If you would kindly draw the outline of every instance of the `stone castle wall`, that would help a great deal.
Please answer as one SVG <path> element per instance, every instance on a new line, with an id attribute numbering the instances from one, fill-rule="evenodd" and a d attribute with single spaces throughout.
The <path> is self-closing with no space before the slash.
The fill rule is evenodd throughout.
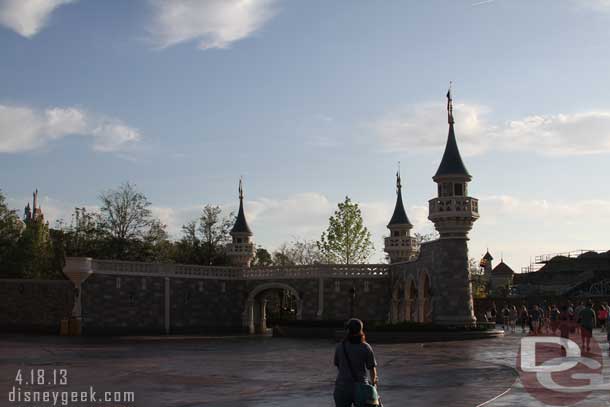
<path id="1" fill-rule="evenodd" d="M 148 333 L 165 333 L 166 307 L 165 277 L 93 274 L 82 284 L 82 302 L 83 330 L 85 334 L 106 335 Z M 233 280 L 178 278 L 169 278 L 169 333 L 196 333 L 245 332 L 244 315 L 250 293 L 257 288 L 275 284 L 267 280 Z M 280 284 L 292 287 L 301 299 L 301 320 L 344 320 L 351 316 L 351 287 L 355 288 L 354 315 L 366 320 L 386 320 L 388 312 L 389 279 L 366 280 L 362 279 L 328 278 L 322 283 L 317 279 L 282 279 Z M 320 286 L 323 290 L 323 299 L 320 305 Z M 321 305 L 323 309 L 321 317 L 318 312 Z"/>
<path id="2" fill-rule="evenodd" d="M 76 259 L 79 264 L 90 270 L 81 287 L 82 326 L 84 334 L 204 333 L 233 332 L 252 332 L 261 323 L 261 308 L 266 290 L 275 289 L 289 289 L 298 299 L 297 318 L 303 320 L 345 320 L 353 316 L 369 321 L 394 321 L 412 320 L 451 324 L 474 320 L 468 270 L 467 240 L 447 239 L 423 244 L 418 258 L 413 261 L 385 266 L 381 265 L 330 266 L 326 265 L 286 268 L 223 269 L 192 266 L 86 260 Z M 16 297 L 19 285 L 13 282 L 13 290 L 6 288 L 6 298 L 12 298 L 15 305 L 4 313 L 15 321 L 26 321 L 30 324 L 59 326 L 60 314 L 68 316 L 72 308 L 70 282 L 56 282 L 62 288 L 43 288 L 44 284 L 26 290 L 29 294 L 25 297 Z M 417 292 L 414 298 L 409 298 L 408 290 L 412 285 Z M 16 316 L 19 308 L 24 308 L 20 315 Z"/>
<path id="3" fill-rule="evenodd" d="M 393 313 L 400 315 L 405 303 L 411 302 L 412 314 L 420 308 L 425 308 L 424 315 L 419 315 L 415 320 L 431 322 L 448 325 L 457 325 L 474 323 L 474 316 L 468 259 L 467 239 L 442 239 L 425 243 L 421 245 L 419 257 L 415 261 L 398 264 L 391 266 L 392 284 L 392 306 L 399 309 Z M 414 318 L 402 316 L 393 317 L 400 320 L 414 320 Z M 410 292 L 411 284 L 415 289 L 415 298 Z M 425 292 L 426 279 L 429 281 L 429 291 Z"/>
<path id="4" fill-rule="evenodd" d="M 71 281 L 61 280 L 34 280 L 12 279 L 0 279 L 0 332 L 7 332 L 15 331 L 22 332 L 58 333 L 61 320 L 70 316 L 74 303 L 74 289 Z"/>

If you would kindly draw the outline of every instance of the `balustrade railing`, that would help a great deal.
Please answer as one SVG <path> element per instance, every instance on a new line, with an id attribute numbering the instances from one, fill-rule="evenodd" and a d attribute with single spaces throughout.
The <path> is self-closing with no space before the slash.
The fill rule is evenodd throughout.
<path id="1" fill-rule="evenodd" d="M 430 214 L 442 213 L 443 212 L 469 212 L 478 213 L 478 199 L 469 197 L 440 197 L 429 200 L 429 210 Z"/>
<path id="2" fill-rule="evenodd" d="M 299 279 L 324 277 L 333 278 L 386 278 L 389 274 L 389 265 L 385 264 L 339 265 L 324 264 L 293 266 L 278 266 L 245 268 L 231 267 L 154 263 L 106 260 L 94 260 L 90 263 L 93 273 L 107 274 L 138 275 L 198 278 L 233 280 L 276 279 Z M 67 262 L 72 260 L 68 257 Z"/>

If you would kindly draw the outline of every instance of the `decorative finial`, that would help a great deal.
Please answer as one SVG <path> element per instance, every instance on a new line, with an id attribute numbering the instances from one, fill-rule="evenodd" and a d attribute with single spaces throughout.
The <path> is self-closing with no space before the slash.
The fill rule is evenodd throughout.
<path id="1" fill-rule="evenodd" d="M 396 183 L 397 193 L 399 193 L 402 185 L 401 184 L 400 165 L 400 161 L 398 161 L 397 171 L 396 176 Z"/>
<path id="2" fill-rule="evenodd" d="M 242 185 L 243 181 L 242 177 L 240 177 L 239 184 L 239 199 L 242 200 L 243 200 L 243 187 Z"/>
<path id="3" fill-rule="evenodd" d="M 447 98 L 448 123 L 450 124 L 454 124 L 453 114 L 453 110 L 451 93 L 452 81 L 450 81 L 449 86 L 449 88 L 446 96 Z"/>

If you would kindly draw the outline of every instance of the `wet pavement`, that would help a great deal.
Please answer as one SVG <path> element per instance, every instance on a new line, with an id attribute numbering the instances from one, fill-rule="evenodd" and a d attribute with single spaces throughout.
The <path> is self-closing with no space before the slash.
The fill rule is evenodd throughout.
<path id="1" fill-rule="evenodd" d="M 93 385 L 96 392 L 134 392 L 136 403 L 68 403 L 80 406 L 194 406 L 251 407 L 274 406 L 283 407 L 332 406 L 333 383 L 336 370 L 331 364 L 335 345 L 332 341 L 258 337 L 151 337 L 112 339 L 108 338 L 73 338 L 2 335 L 0 339 L 0 406 L 46 406 L 54 403 L 22 404 L 8 401 L 8 393 L 15 384 L 15 376 L 20 368 L 24 377 L 30 377 L 31 369 L 43 369 L 48 380 L 60 369 L 67 369 L 67 385 L 34 385 L 22 383 L 21 390 L 86 391 Z M 483 340 L 420 344 L 373 344 L 379 365 L 380 389 L 385 407 L 400 406 L 544 406 L 523 389 L 515 367 L 521 335 L 510 334 L 502 338 Z M 597 390 L 577 406 L 610 406 L 610 390 Z M 608 347 L 603 336 L 597 335 L 606 356 Z M 605 369 L 605 381 L 610 382 L 609 371 Z M 610 367 L 609 361 L 605 357 L 605 366 Z"/>

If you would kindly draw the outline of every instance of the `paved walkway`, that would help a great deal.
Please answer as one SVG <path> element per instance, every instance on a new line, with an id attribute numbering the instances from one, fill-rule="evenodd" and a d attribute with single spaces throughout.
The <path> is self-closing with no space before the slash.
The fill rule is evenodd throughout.
<path id="1" fill-rule="evenodd" d="M 30 390 L 87 390 L 91 384 L 98 391 L 135 391 L 136 406 L 159 406 L 188 407 L 203 406 L 242 407 L 275 406 L 280 407 L 333 406 L 331 399 L 335 369 L 332 365 L 334 344 L 330 341 L 256 337 L 156 337 L 117 339 L 42 337 L 0 335 L 0 388 L 3 394 L 0 406 L 15 406 L 19 404 L 9 402 L 7 395 L 13 385 L 17 370 L 46 369 L 47 376 L 55 369 L 68 368 L 68 387 L 21 386 Z M 421 344 L 373 345 L 380 367 L 380 389 L 386 407 L 401 406 L 478 406 L 482 404 L 492 407 L 509 406 L 542 406 L 524 391 L 514 370 L 520 335 L 508 335 L 500 339 Z M 580 406 L 610 406 L 610 392 L 596 392 Z M 487 402 L 508 390 L 506 394 L 494 401 Z"/>

